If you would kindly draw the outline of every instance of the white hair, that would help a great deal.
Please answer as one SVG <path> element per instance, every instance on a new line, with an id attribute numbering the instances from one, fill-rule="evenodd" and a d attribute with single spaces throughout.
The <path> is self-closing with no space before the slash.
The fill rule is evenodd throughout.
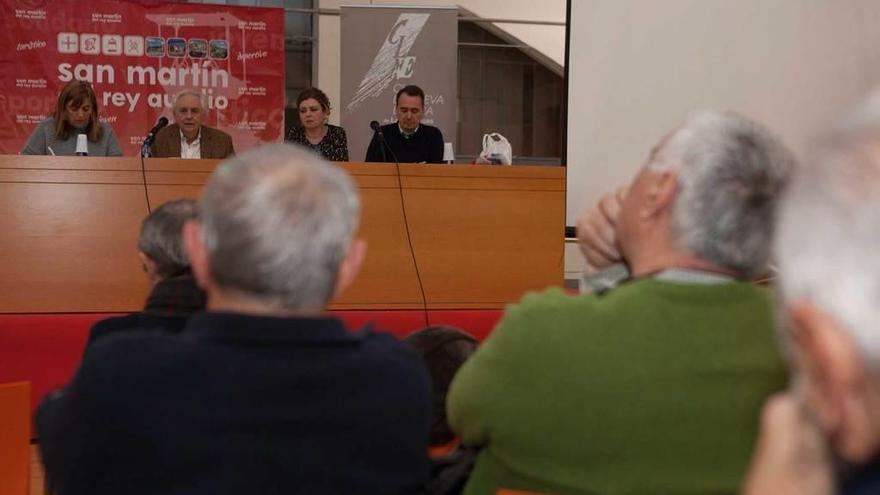
<path id="1" fill-rule="evenodd" d="M 880 246 L 880 113 L 875 111 L 869 119 L 869 107 L 863 107 L 821 144 L 807 164 L 797 171 L 781 202 L 779 214 L 779 227 L 774 249 L 780 277 L 781 298 L 786 302 L 801 300 L 809 301 L 838 322 L 849 334 L 875 372 L 880 369 L 880 258 L 877 253 Z"/>
<path id="2" fill-rule="evenodd" d="M 206 95 L 200 91 L 193 89 L 184 89 L 176 94 L 173 100 L 172 105 L 172 112 L 175 112 L 177 110 L 180 99 L 186 96 L 194 96 L 199 98 L 200 106 L 203 114 L 207 114 L 208 110 L 208 106 L 207 99 Z"/>
<path id="3" fill-rule="evenodd" d="M 753 277 L 766 272 L 774 224 L 774 212 L 777 199 L 795 159 L 787 147 L 764 127 L 732 112 L 706 112 L 693 113 L 663 144 L 648 167 L 655 170 L 677 169 L 678 173 L 678 190 L 672 213 L 672 238 L 680 248 L 703 260 L 736 271 L 744 276 Z"/>
<path id="4" fill-rule="evenodd" d="M 279 144 L 258 148 L 236 156 L 221 163 L 209 180 L 201 198 L 199 215 L 203 226 L 203 235 L 210 262 L 210 274 L 219 287 L 236 291 L 280 308 L 292 310 L 321 310 L 332 295 L 339 267 L 349 248 L 358 227 L 359 201 L 357 190 L 347 173 L 311 152 L 291 145 Z"/>

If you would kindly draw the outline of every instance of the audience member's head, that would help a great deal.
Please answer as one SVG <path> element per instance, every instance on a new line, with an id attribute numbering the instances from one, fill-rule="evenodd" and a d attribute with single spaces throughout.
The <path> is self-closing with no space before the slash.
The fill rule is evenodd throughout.
<path id="1" fill-rule="evenodd" d="M 179 199 L 164 203 L 148 215 L 142 222 L 138 243 L 139 254 L 145 271 L 150 281 L 154 284 L 164 279 L 186 273 L 190 266 L 183 243 L 182 237 L 183 227 L 186 222 L 197 218 L 197 203 L 190 199 Z"/>
<path id="2" fill-rule="evenodd" d="M 436 325 L 427 327 L 411 334 L 403 340 L 409 344 L 423 357 L 431 376 L 433 389 L 433 418 L 430 442 L 431 446 L 437 446 L 449 443 L 455 436 L 448 423 L 446 416 L 446 397 L 453 378 L 460 367 L 475 351 L 478 346 L 478 341 L 471 335 L 454 327 L 442 325 Z"/>
<path id="3" fill-rule="evenodd" d="M 346 172 L 328 163 L 313 153 L 294 146 L 278 144 L 255 149 L 221 163 L 205 186 L 199 205 L 199 221 L 189 223 L 185 229 L 186 246 L 197 278 L 208 293 L 210 309 L 237 307 L 246 311 L 267 313 L 320 312 L 330 298 L 345 289 L 353 280 L 361 264 L 365 250 L 363 241 L 355 239 L 359 216 L 359 200 L 357 190 Z"/>
<path id="4" fill-rule="evenodd" d="M 397 92 L 395 102 L 395 111 L 399 126 L 405 134 L 410 134 L 416 131 L 424 115 L 424 104 L 425 96 L 424 92 L 420 87 L 413 85 L 409 85 L 402 88 Z"/>
<path id="5" fill-rule="evenodd" d="M 179 127 L 184 136 L 189 140 L 195 139 L 199 134 L 202 125 L 202 121 L 208 113 L 208 107 L 205 95 L 200 91 L 193 89 L 185 89 L 176 94 L 172 103 L 172 110 L 174 121 Z"/>
<path id="6" fill-rule="evenodd" d="M 60 91 L 53 116 L 56 128 L 55 137 L 60 140 L 66 140 L 76 131 L 87 135 L 89 141 L 96 142 L 101 139 L 103 131 L 99 121 L 99 115 L 97 99 L 93 87 L 89 82 L 78 80 L 71 80 Z"/>
<path id="7" fill-rule="evenodd" d="M 800 374 L 802 398 L 827 435 L 835 452 L 850 463 L 862 463 L 880 453 L 880 329 L 880 258 L 877 254 L 880 236 L 880 112 L 872 115 L 862 114 L 827 140 L 806 166 L 799 170 L 783 198 L 779 214 L 779 230 L 774 252 L 779 269 L 781 292 L 786 308 L 788 328 L 784 330 L 785 341 L 791 346 L 796 371 Z"/>
<path id="8" fill-rule="evenodd" d="M 794 162 L 792 153 L 764 127 L 736 114 L 716 112 L 701 112 L 693 115 L 680 127 L 664 138 L 654 147 L 646 163 L 632 184 L 622 207 L 617 227 L 617 239 L 634 275 L 642 275 L 677 264 L 683 259 L 689 259 L 694 268 L 712 269 L 743 277 L 754 277 L 766 270 L 773 230 L 773 214 L 779 193 Z"/>

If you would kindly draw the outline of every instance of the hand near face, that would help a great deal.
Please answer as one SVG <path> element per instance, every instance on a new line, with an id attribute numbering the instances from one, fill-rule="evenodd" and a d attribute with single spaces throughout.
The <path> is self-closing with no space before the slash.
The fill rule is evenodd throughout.
<path id="1" fill-rule="evenodd" d="M 760 433 L 741 495 L 830 495 L 835 493 L 831 464 L 827 453 L 825 440 L 820 429 L 807 415 L 801 405 L 791 393 L 783 393 L 770 398 L 765 404 L 762 414 Z"/>
<path id="2" fill-rule="evenodd" d="M 628 190 L 628 186 L 622 186 L 615 192 L 604 195 L 596 205 L 585 213 L 579 220 L 577 224 L 577 234 L 580 248 L 587 261 L 588 268 L 594 270 L 602 269 L 623 260 L 616 237 L 615 230 L 622 203 L 626 197 Z"/>

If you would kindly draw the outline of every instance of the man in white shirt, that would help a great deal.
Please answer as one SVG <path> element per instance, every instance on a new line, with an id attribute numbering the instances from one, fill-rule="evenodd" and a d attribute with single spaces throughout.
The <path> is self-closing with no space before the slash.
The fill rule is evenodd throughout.
<path id="1" fill-rule="evenodd" d="M 182 91 L 176 95 L 172 107 L 174 124 L 168 126 L 158 132 L 152 147 L 152 156 L 157 157 L 164 157 L 197 159 L 201 158 L 222 159 L 235 154 L 231 136 L 222 131 L 203 125 L 202 121 L 207 112 L 207 104 L 203 93 L 193 89 Z"/>

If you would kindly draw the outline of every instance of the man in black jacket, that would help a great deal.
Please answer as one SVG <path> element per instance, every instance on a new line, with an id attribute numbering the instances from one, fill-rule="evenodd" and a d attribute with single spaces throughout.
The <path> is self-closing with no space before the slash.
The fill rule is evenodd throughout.
<path id="1" fill-rule="evenodd" d="M 197 217 L 197 203 L 190 199 L 180 199 L 166 202 L 148 215 L 142 222 L 138 242 L 138 253 L 145 273 L 151 284 L 151 290 L 142 312 L 106 319 L 96 323 L 90 331 L 87 349 L 97 340 L 108 336 L 141 329 L 173 333 L 180 333 L 188 319 L 193 313 L 203 310 L 206 303 L 206 295 L 197 285 L 191 271 L 182 240 L 183 224 Z"/>
<path id="2" fill-rule="evenodd" d="M 381 126 L 380 131 L 384 137 L 384 146 L 381 138 L 376 132 L 368 148 L 365 161 L 370 162 L 429 163 L 443 163 L 443 150 L 444 144 L 442 132 L 438 128 L 420 123 L 424 115 L 424 103 L 425 95 L 422 89 L 417 86 L 409 85 L 401 89 L 396 96 L 395 114 L 398 122 Z"/>
<path id="3" fill-rule="evenodd" d="M 207 183 L 199 204 L 199 219 L 184 225 L 184 242 L 195 277 L 208 294 L 207 312 L 193 315 L 180 335 L 135 333 L 94 343 L 69 386 L 42 403 L 37 414 L 37 429 L 48 480 L 60 494 L 204 494 L 233 493 L 286 494 L 418 494 L 428 475 L 427 451 L 431 404 L 429 378 L 419 355 L 389 335 L 366 330 L 350 333 L 341 321 L 324 313 L 325 304 L 351 284 L 363 260 L 366 245 L 356 237 L 359 214 L 359 194 L 347 174 L 309 151 L 279 144 L 253 150 L 221 163 Z"/>

